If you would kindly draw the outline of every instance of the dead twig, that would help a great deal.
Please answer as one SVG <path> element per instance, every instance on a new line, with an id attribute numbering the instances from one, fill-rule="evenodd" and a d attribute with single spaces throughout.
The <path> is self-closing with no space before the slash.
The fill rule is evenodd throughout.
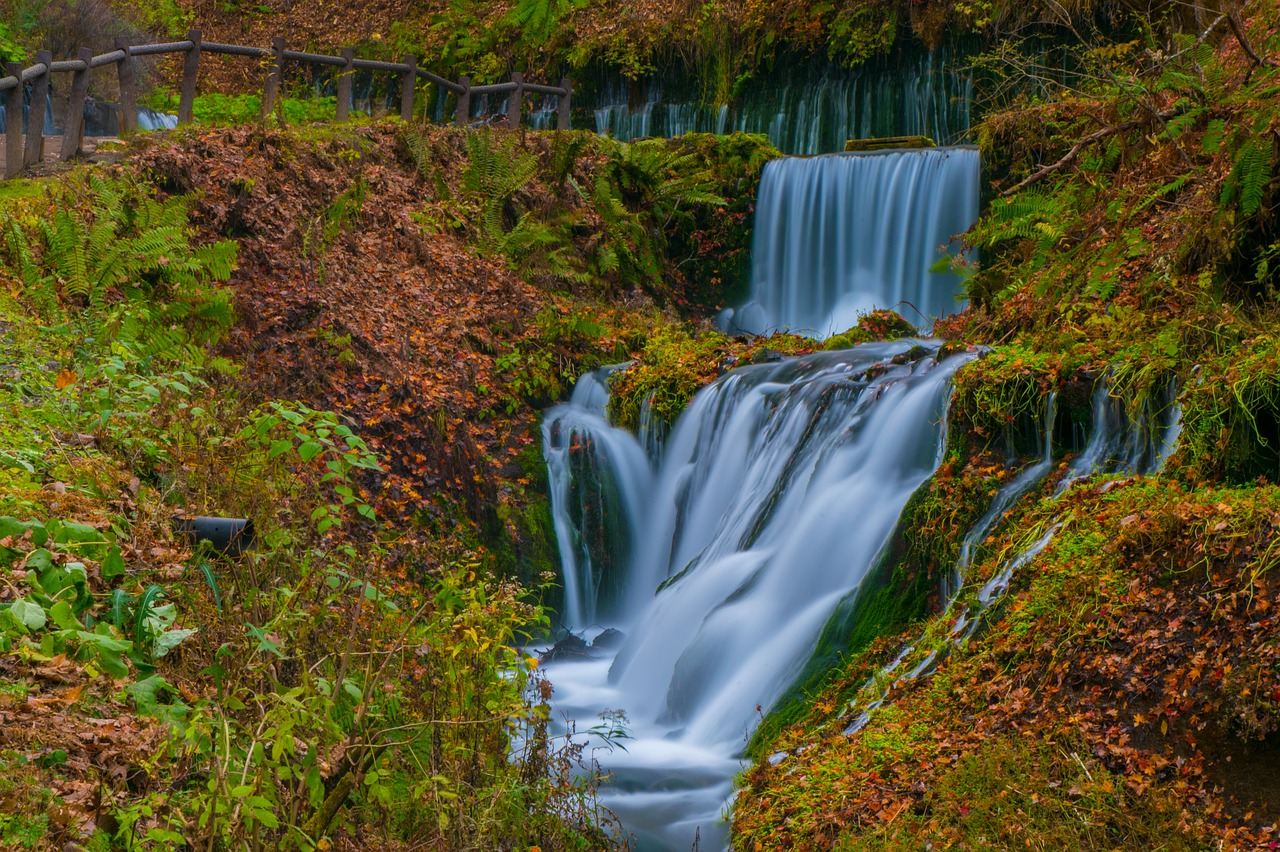
<path id="1" fill-rule="evenodd" d="M 1084 148 L 1096 141 L 1141 127 L 1147 122 L 1143 120 L 1132 120 L 1121 124 L 1104 127 L 1080 138 L 1064 156 L 1055 162 L 1041 167 L 1035 172 L 1000 194 L 1001 198 L 1007 197 L 1025 188 L 1034 184 L 1072 164 Z M 1179 115 L 1183 110 L 1178 108 L 1164 112 L 1156 113 L 1155 116 L 1161 123 Z"/>

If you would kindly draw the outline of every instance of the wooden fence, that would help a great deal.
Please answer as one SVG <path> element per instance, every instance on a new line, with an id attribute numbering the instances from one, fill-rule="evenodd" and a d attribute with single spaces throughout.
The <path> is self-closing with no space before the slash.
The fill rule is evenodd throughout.
<path id="1" fill-rule="evenodd" d="M 506 120 L 510 128 L 519 127 L 525 94 L 558 95 L 557 128 L 569 129 L 572 82 L 565 77 L 559 87 L 526 83 L 520 73 L 512 73 L 510 82 L 472 87 L 468 76 L 452 82 L 419 67 L 415 57 L 407 56 L 399 63 L 354 58 L 354 49 L 346 48 L 337 56 L 287 50 L 284 37 L 274 37 L 270 49 L 202 41 L 200 30 L 191 30 L 183 41 L 132 46 L 123 38 L 116 39 L 116 50 L 96 56 L 87 48 L 80 49 L 75 59 L 54 61 L 48 51 L 37 52 L 35 64 L 24 69 L 19 63 L 6 63 L 0 87 L 6 106 L 5 178 L 15 177 L 24 167 L 41 162 L 44 155 L 43 121 L 37 118 L 35 105 L 47 102 L 53 73 L 71 73 L 70 91 L 59 158 L 66 161 L 80 152 L 84 136 L 83 114 L 92 71 L 110 65 L 116 65 L 121 101 L 121 128 L 125 133 L 136 129 L 137 113 L 133 58 L 175 53 L 185 54 L 177 119 L 180 124 L 191 121 L 201 55 L 207 53 L 268 60 L 261 107 L 263 118 L 275 111 L 286 62 L 300 62 L 338 69 L 336 120 L 345 121 L 350 116 L 352 72 L 360 70 L 399 75 L 401 82 L 400 116 L 408 121 L 412 116 L 418 80 L 426 80 L 456 95 L 455 123 L 465 127 L 469 120 L 472 96 L 510 93 Z M 21 129 L 24 86 L 32 84 L 30 116 L 25 139 Z"/>

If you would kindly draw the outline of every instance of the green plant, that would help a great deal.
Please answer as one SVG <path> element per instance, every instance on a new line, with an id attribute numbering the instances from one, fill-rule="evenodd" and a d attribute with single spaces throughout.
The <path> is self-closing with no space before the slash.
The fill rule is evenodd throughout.
<path id="1" fill-rule="evenodd" d="M 161 201 L 133 183 L 108 181 L 95 176 L 87 182 L 92 205 L 87 207 L 73 199 L 77 186 L 69 183 L 56 197 L 54 209 L 30 222 L 0 213 L 8 258 L 34 304 L 48 318 L 53 318 L 59 305 L 105 310 L 108 301 L 115 301 L 117 339 L 147 357 L 164 356 L 183 346 L 190 353 L 215 340 L 230 326 L 232 315 L 229 291 L 210 285 L 229 279 L 236 260 L 236 245 L 230 240 L 192 247 L 185 200 L 174 198 Z"/>
<path id="2" fill-rule="evenodd" d="M 523 224 L 526 216 L 516 217 L 510 207 L 512 200 L 538 172 L 538 160 L 533 154 L 520 148 L 515 137 L 487 130 L 483 130 L 466 135 L 467 163 L 462 174 L 462 187 L 474 197 L 478 206 L 477 217 L 473 225 L 479 247 L 483 250 L 492 251 L 498 250 L 505 240 L 505 236 L 515 225 L 508 223 Z"/>
<path id="3" fill-rule="evenodd" d="M 6 23 L 0 23 L 0 63 L 21 62 L 25 59 L 25 53 L 10 25 Z"/>
<path id="4" fill-rule="evenodd" d="M 518 42 L 532 48 L 542 47 L 550 40 L 562 18 L 572 10 L 585 8 L 588 0 L 517 0 L 503 20 L 504 24 L 518 28 L 520 32 Z"/>
<path id="5" fill-rule="evenodd" d="M 372 521 L 375 516 L 374 509 L 357 490 L 360 486 L 355 474 L 360 471 L 376 472 L 381 470 L 375 455 L 357 435 L 332 412 L 314 410 L 302 404 L 289 405 L 274 400 L 253 415 L 240 433 L 241 439 L 265 449 L 268 461 L 287 456 L 304 466 L 324 468 L 317 481 L 331 490 L 337 502 L 322 502 L 311 512 L 311 519 L 321 535 L 342 524 L 347 508 L 353 509 L 360 516 Z"/>

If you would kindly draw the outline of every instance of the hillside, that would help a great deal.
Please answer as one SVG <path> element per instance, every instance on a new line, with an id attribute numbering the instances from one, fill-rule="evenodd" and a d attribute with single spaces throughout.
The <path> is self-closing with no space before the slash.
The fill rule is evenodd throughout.
<path id="1" fill-rule="evenodd" d="M 518 648 L 559 634 L 559 557 L 538 421 L 589 369 L 633 360 L 612 383 L 609 413 L 624 427 L 676 422 L 697 390 L 738 366 L 910 335 L 914 329 L 886 310 L 823 342 L 791 334 L 755 340 L 711 330 L 711 317 L 744 297 L 760 173 L 778 153 L 761 137 L 736 134 L 621 143 L 591 134 L 454 128 L 362 118 L 346 125 L 237 121 L 225 111 L 205 123 L 127 140 L 119 155 L 0 185 L 0 367 L 0 848 L 597 849 L 621 844 L 599 799 L 599 758 L 552 727 L 554 676 Z M 1068 22 L 1033 6 L 970 4 L 570 2 L 371 4 L 356 18 L 322 4 L 180 3 L 96 9 L 103 27 L 179 33 L 197 19 L 209 38 L 257 44 L 286 29 L 297 46 L 359 45 L 369 54 L 423 53 L 480 82 L 522 68 L 548 75 L 603 65 L 633 75 L 674 63 L 718 92 L 768 63 L 860 62 L 897 40 L 982 36 L 1001 97 L 974 130 L 984 158 L 983 216 L 964 238 L 965 310 L 936 324 L 942 362 L 960 352 L 941 465 L 908 502 L 876 571 L 828 622 L 812 662 L 754 732 L 732 810 L 735 849 L 987 848 L 1268 849 L 1277 838 L 1280 695 L 1276 524 L 1280 516 L 1280 344 L 1277 337 L 1280 14 L 1272 0 L 1151 17 L 1146 8 L 1080 6 Z M 14 54 L 83 25 L 62 6 L 8 4 L 0 49 Z M 252 519 L 253 549 L 221 554 L 183 533 L 192 515 Z M 1051 24 L 1069 57 L 1056 77 L 1010 33 Z M 1113 429 L 1132 463 L 1084 467 L 1104 431 Z M 987 519 L 983 514 L 1041 461 L 1045 475 Z M 214 66 L 207 83 L 233 91 L 253 74 Z M 615 717 L 596 729 L 611 744 L 627 738 Z"/>

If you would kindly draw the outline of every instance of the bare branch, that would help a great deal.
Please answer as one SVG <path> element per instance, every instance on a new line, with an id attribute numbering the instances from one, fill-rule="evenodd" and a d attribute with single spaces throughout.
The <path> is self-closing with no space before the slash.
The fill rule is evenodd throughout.
<path id="1" fill-rule="evenodd" d="M 1065 155 L 1054 163 L 1043 166 L 1014 186 L 1000 193 L 1001 198 L 1007 197 L 1071 165 L 1083 149 L 1092 143 L 1116 134 L 1139 128 L 1145 124 L 1146 120 L 1132 120 L 1121 124 L 1104 127 L 1079 139 Z M 1183 109 L 1179 108 L 1160 113 L 1154 113 L 1156 119 L 1162 123 L 1181 114 Z"/>

